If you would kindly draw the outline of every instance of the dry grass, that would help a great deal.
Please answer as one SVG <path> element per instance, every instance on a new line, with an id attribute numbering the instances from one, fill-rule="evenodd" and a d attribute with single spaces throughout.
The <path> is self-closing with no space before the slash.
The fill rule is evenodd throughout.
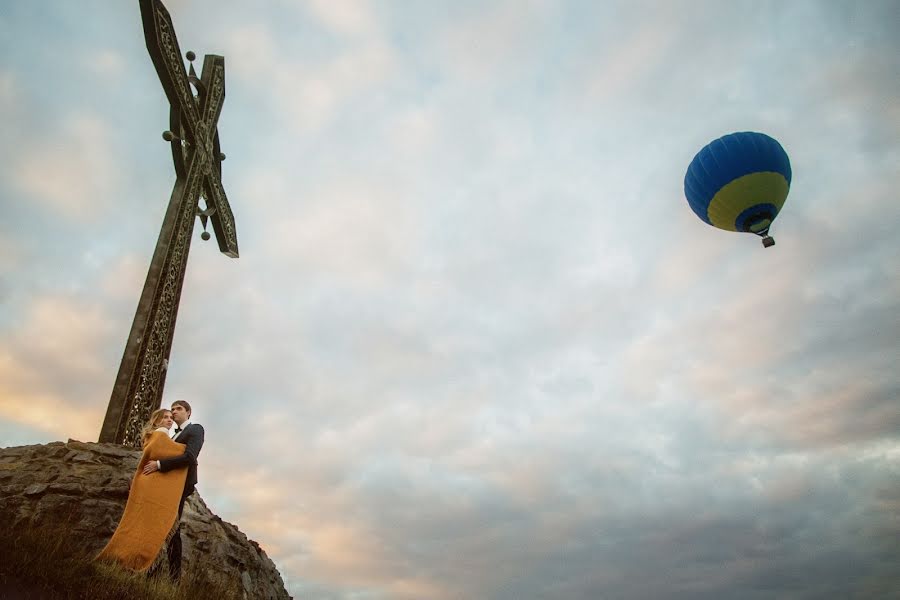
<path id="1" fill-rule="evenodd" d="M 96 562 L 82 549 L 63 526 L 56 530 L 40 529 L 11 530 L 0 546 L 0 597 L 48 600 L 128 600 L 135 599 L 158 600 L 236 600 L 241 597 L 233 591 L 223 589 L 207 582 L 199 583 L 189 571 L 177 586 L 164 577 L 149 577 L 120 568 L 116 565 Z"/>

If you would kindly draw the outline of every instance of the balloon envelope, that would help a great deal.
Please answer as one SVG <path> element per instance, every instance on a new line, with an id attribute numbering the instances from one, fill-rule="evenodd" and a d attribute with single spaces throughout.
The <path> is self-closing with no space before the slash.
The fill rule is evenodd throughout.
<path id="1" fill-rule="evenodd" d="M 755 132 L 737 132 L 716 139 L 700 150 L 689 165 L 684 181 L 685 195 L 690 206 L 701 220 L 723 230 L 753 233 L 764 236 L 785 202 L 790 186 L 792 174 L 788 156 L 780 144 L 768 135 Z"/>

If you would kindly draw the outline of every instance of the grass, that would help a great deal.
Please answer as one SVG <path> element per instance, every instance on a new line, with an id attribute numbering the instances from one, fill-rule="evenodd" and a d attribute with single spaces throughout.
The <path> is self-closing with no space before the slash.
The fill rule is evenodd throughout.
<path id="1" fill-rule="evenodd" d="M 240 595 L 208 582 L 201 582 L 189 572 L 184 573 L 179 584 L 174 584 L 165 577 L 147 577 L 108 563 L 94 562 L 93 556 L 77 545 L 77 541 L 65 527 L 59 525 L 56 530 L 40 529 L 21 529 L 10 531 L 0 546 L 0 590 L 4 590 L 3 597 L 48 600 L 117 600 L 145 599 L 152 600 L 237 600 Z"/>

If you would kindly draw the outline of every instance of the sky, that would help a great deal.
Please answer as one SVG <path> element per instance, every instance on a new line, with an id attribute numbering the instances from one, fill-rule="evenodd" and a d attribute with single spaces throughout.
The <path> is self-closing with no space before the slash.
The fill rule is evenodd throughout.
<path id="1" fill-rule="evenodd" d="M 229 259 L 195 229 L 163 399 L 188 399 L 206 432 L 197 488 L 211 509 L 263 545 L 295 597 L 313 600 L 884 597 L 900 588 L 900 236 L 900 1 L 585 2 L 559 1 L 167 0 L 182 51 L 225 56 L 226 99 L 219 123 L 225 187 L 235 219 L 241 257 Z M 167 143 L 168 104 L 146 49 L 137 1 L 1 0 L 0 16 L 0 447 L 73 439 L 96 441 L 175 176 Z M 696 218 L 683 196 L 683 175 L 694 154 L 717 136 L 750 129 L 776 137 L 791 157 L 792 192 L 771 231 L 778 244 L 765 250 L 757 237 L 714 229 Z"/>

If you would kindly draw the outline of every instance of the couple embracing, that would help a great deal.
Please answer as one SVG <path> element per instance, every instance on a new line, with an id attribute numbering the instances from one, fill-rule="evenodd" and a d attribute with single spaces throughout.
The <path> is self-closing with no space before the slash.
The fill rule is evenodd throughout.
<path id="1" fill-rule="evenodd" d="M 182 545 L 180 533 L 180 521 L 185 501 L 193 492 L 197 483 L 197 458 L 203 446 L 205 432 L 201 425 L 191 422 L 191 408 L 189 402 L 178 400 L 172 403 L 171 409 L 159 409 L 153 413 L 142 434 L 143 452 L 133 479 L 127 503 L 120 522 L 108 544 L 96 559 L 112 561 L 139 572 L 155 571 L 162 548 L 166 544 L 171 579 L 178 581 L 181 573 Z M 173 423 L 175 427 L 174 436 L 169 437 Z"/>

